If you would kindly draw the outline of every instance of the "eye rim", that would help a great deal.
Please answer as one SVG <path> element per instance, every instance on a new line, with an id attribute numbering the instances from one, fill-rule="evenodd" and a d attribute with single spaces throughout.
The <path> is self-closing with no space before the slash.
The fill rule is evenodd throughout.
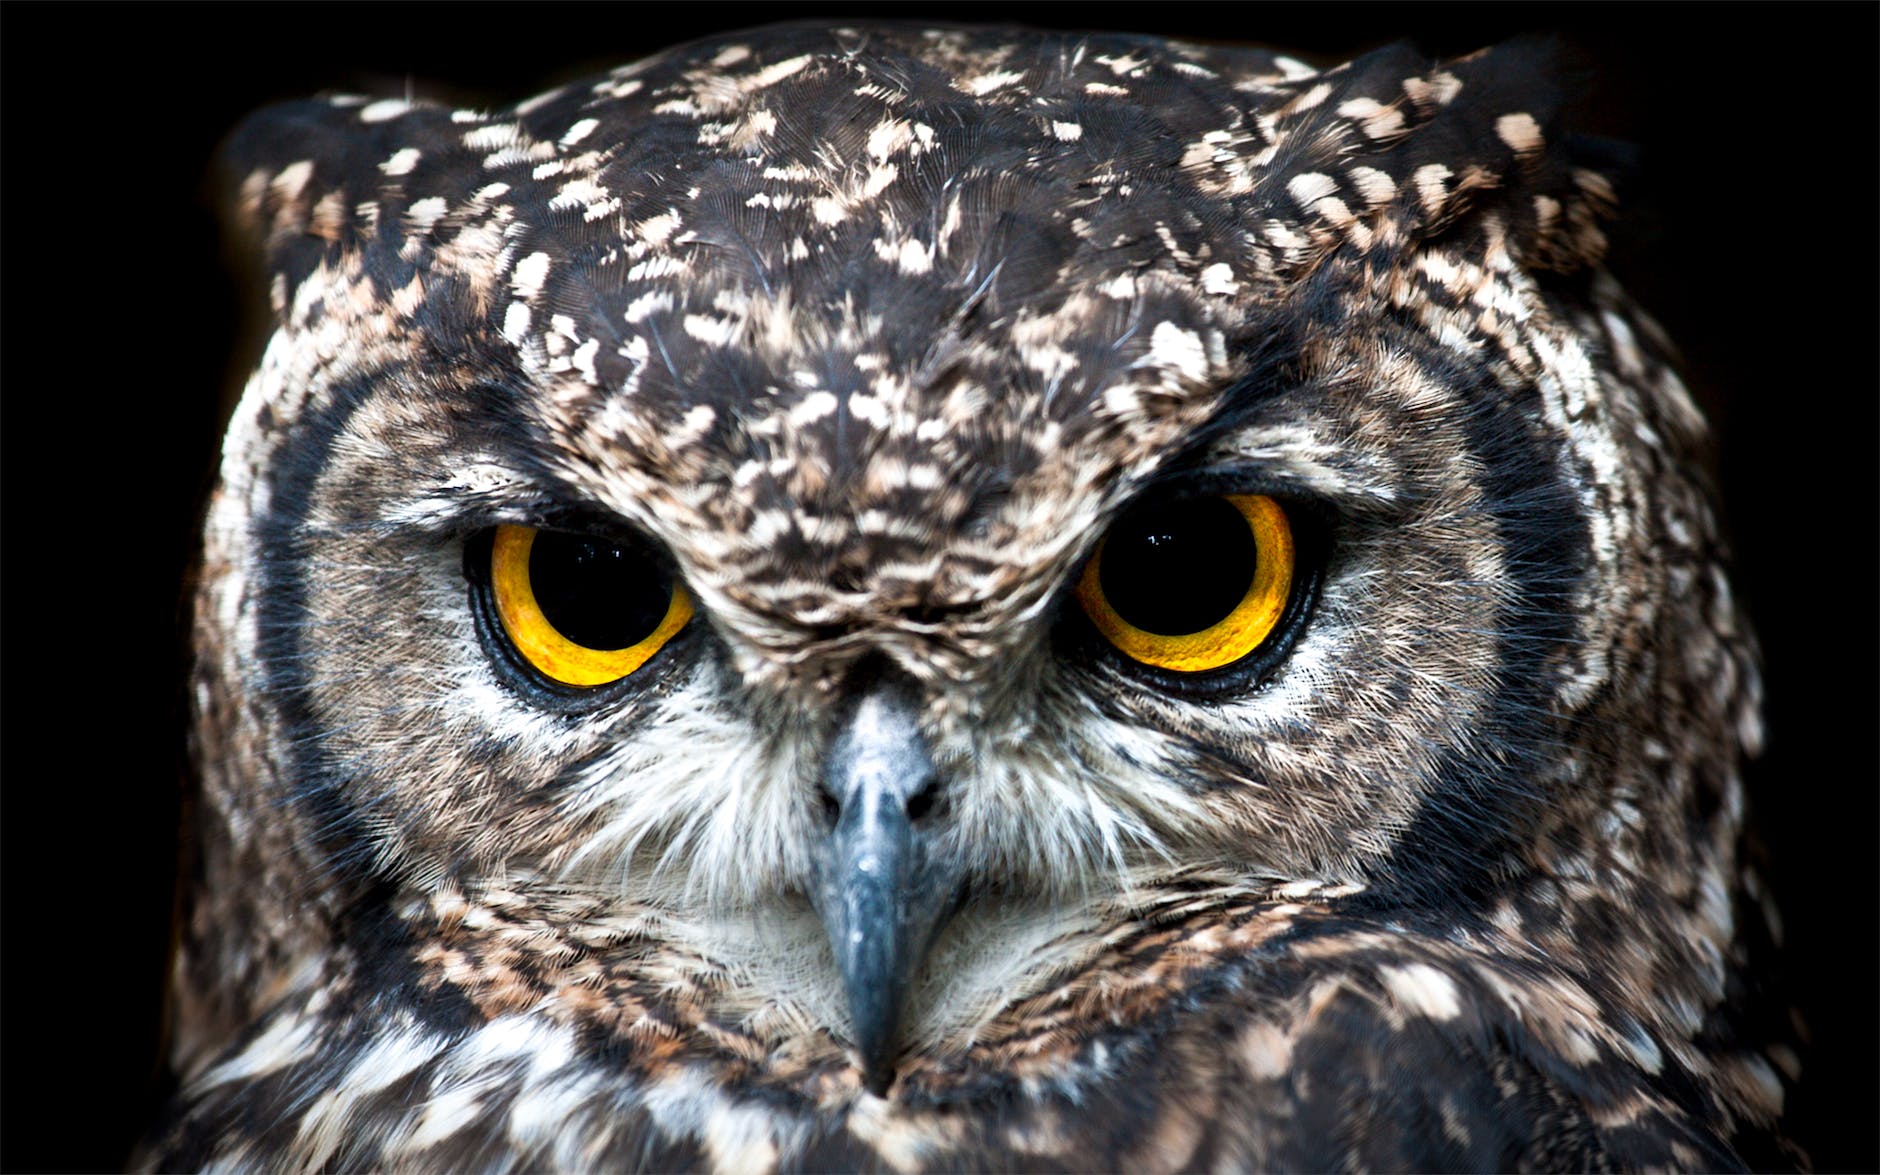
<path id="1" fill-rule="evenodd" d="M 1291 530 L 1294 556 L 1289 594 L 1279 616 L 1262 641 L 1241 658 L 1212 669 L 1185 672 L 1166 669 L 1134 659 L 1111 642 L 1088 615 L 1076 592 L 1095 558 L 1095 550 L 1066 589 L 1058 630 L 1060 652 L 1078 661 L 1093 662 L 1123 674 L 1160 693 L 1192 701 L 1223 701 L 1249 693 L 1270 681 L 1290 655 L 1308 625 L 1317 604 L 1331 556 L 1336 515 L 1330 505 L 1259 479 L 1214 474 L 1189 477 L 1141 495 L 1129 508 L 1152 503 L 1248 495 L 1268 497 L 1283 512 Z"/>
<path id="2" fill-rule="evenodd" d="M 668 559 L 650 541 L 612 526 L 556 525 L 534 526 L 516 523 L 497 523 L 475 533 L 464 545 L 464 574 L 470 586 L 472 620 L 481 644 L 504 682 L 540 709 L 568 713 L 585 712 L 641 690 L 667 675 L 662 671 L 678 663 L 695 630 L 696 605 Z M 621 675 L 589 686 L 556 679 L 533 662 L 517 642 L 502 616 L 493 561 L 499 534 L 511 527 L 536 533 L 555 532 L 613 545 L 641 547 L 669 577 L 674 592 L 667 614 L 653 632 L 630 648 L 652 645 Z M 673 624 L 674 613 L 683 607 L 684 617 Z M 544 615 L 541 622 L 559 635 Z"/>

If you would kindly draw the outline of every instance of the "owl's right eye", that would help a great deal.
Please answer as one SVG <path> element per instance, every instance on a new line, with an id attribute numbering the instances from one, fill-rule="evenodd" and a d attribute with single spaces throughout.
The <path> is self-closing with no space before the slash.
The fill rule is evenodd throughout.
<path id="1" fill-rule="evenodd" d="M 643 547 L 590 536 L 511 525 L 498 526 L 488 547 L 487 598 L 512 649 L 523 661 L 551 682 L 588 689 L 614 683 L 637 671 L 686 626 L 694 610 L 684 586 Z"/>

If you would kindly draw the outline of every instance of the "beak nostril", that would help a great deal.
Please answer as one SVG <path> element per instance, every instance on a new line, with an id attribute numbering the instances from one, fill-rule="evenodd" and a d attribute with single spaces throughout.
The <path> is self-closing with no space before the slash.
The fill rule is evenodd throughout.
<path id="1" fill-rule="evenodd" d="M 909 822 L 918 823 L 931 812 L 935 804 L 937 789 L 931 783 L 908 798 L 905 809 Z"/>

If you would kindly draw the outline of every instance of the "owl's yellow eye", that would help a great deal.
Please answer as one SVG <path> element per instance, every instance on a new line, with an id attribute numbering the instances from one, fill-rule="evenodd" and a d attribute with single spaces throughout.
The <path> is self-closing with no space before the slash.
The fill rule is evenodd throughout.
<path id="1" fill-rule="evenodd" d="M 1178 673 L 1198 673 L 1231 665 L 1260 648 L 1285 615 L 1295 578 L 1295 544 L 1287 513 L 1273 498 L 1261 495 L 1221 495 L 1147 504 L 1124 514 L 1097 547 L 1075 590 L 1088 619 L 1111 644 L 1138 663 Z"/>
<path id="2" fill-rule="evenodd" d="M 557 682 L 580 688 L 616 682 L 640 668 L 684 627 L 694 611 L 687 591 L 643 551 L 591 537 L 504 524 L 496 529 L 490 557 L 490 590 L 501 624 L 515 650 L 540 673 Z"/>

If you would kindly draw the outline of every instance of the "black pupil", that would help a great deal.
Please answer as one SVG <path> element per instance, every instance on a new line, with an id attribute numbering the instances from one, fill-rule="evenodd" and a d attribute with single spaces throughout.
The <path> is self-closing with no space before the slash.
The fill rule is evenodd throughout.
<path id="1" fill-rule="evenodd" d="M 669 577 L 641 550 L 586 537 L 554 532 L 539 532 L 533 542 L 529 562 L 530 585 L 544 617 L 565 638 L 578 645 L 597 650 L 617 650 L 633 645 L 652 634 L 666 615 L 673 594 Z"/>
<path id="2" fill-rule="evenodd" d="M 1115 612 L 1134 627 L 1156 635 L 1177 636 L 1200 632 L 1228 617 L 1244 598 L 1258 565 L 1257 545 L 1247 520 L 1233 504 L 1219 497 L 1190 499 L 1142 506 L 1127 512 L 1111 530 L 1104 548 L 1099 575 L 1102 591 Z"/>

